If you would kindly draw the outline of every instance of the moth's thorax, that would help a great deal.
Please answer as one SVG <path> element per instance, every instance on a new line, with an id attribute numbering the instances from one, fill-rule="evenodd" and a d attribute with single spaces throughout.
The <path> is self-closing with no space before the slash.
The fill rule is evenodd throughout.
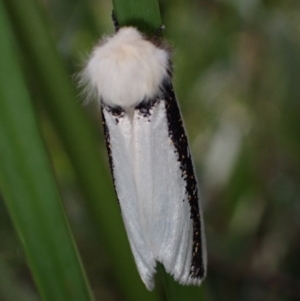
<path id="1" fill-rule="evenodd" d="M 123 27 L 113 36 L 107 38 L 94 48 L 83 74 L 83 80 L 89 83 L 91 89 L 97 94 L 97 98 L 107 105 L 112 106 L 119 106 L 123 108 L 135 106 L 145 99 L 151 99 L 159 92 L 161 84 L 168 75 L 169 52 L 164 49 L 158 47 L 146 39 L 133 27 Z"/>

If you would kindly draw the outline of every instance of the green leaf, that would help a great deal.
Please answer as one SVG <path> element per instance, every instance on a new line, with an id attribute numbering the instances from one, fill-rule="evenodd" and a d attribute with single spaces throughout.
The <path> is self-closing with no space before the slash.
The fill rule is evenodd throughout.
<path id="1" fill-rule="evenodd" d="M 113 0 L 114 11 L 116 19 L 120 26 L 136 26 L 139 30 L 147 33 L 152 34 L 156 32 L 160 29 L 161 25 L 161 19 L 159 7 L 159 4 L 157 0 Z"/>
<path id="2" fill-rule="evenodd" d="M 29 98 L 16 57 L 12 42 L 10 26 L 1 1 L 0 6 L 0 34 L 1 38 L 0 59 L 0 153 L 0 177 L 1 189 L 4 195 L 7 207 L 24 248 L 37 286 L 43 299 L 51 301 L 72 300 L 93 300 L 67 223 L 59 194 L 51 169 Z"/>

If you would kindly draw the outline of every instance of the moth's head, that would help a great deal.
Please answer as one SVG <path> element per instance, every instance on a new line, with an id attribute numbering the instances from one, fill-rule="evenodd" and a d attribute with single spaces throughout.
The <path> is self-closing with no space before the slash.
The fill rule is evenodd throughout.
<path id="1" fill-rule="evenodd" d="M 81 77 L 83 82 L 87 84 L 87 94 L 96 94 L 98 100 L 102 100 L 106 105 L 126 108 L 135 106 L 145 99 L 151 99 L 159 93 L 163 80 L 168 77 L 170 55 L 168 51 L 155 45 L 144 37 L 135 27 L 124 27 L 119 29 L 115 35 L 102 39 L 98 45 L 93 50 L 89 58 Z"/>

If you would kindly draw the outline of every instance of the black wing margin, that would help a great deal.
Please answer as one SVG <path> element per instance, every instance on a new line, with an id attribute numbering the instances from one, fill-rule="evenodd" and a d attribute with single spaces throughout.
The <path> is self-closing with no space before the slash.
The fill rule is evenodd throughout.
<path id="1" fill-rule="evenodd" d="M 183 178 L 186 184 L 185 188 L 190 207 L 190 218 L 193 222 L 193 237 L 192 258 L 190 270 L 190 278 L 200 279 L 204 278 L 206 273 L 205 269 L 204 256 L 203 251 L 205 246 L 203 246 L 204 242 L 203 234 L 203 221 L 201 221 L 200 207 L 199 204 L 197 182 L 189 149 L 187 136 L 186 135 L 181 115 L 172 84 L 169 80 L 165 80 L 162 87 L 163 99 L 165 99 L 167 116 L 168 128 L 169 136 L 175 147 Z"/>

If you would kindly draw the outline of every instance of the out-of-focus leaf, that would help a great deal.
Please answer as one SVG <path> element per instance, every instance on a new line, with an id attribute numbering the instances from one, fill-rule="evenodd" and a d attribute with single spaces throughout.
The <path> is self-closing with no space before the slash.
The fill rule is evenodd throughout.
<path id="1" fill-rule="evenodd" d="M 9 23 L 2 2 L 0 2 L 0 34 L 1 38 L 0 59 L 0 154 L 0 171 L 1 189 L 4 195 L 7 207 L 24 248 L 37 286 L 43 299 L 48 301 L 71 300 L 89 301 L 93 300 L 67 223 L 61 201 L 41 137 L 28 94 L 24 84 L 21 72 L 16 59 L 15 50 L 12 45 L 12 38 Z"/>

